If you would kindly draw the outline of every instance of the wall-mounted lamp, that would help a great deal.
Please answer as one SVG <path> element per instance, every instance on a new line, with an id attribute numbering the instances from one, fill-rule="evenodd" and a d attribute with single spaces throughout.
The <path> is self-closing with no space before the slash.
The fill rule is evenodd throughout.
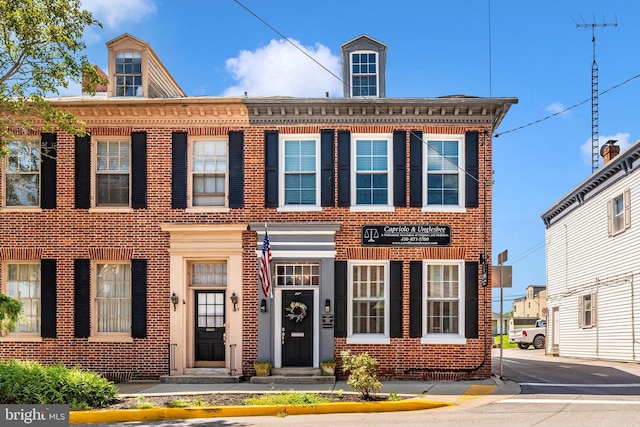
<path id="1" fill-rule="evenodd" d="M 173 292 L 170 297 L 170 300 L 174 307 L 174 311 L 176 311 L 177 305 L 179 301 L 179 299 L 176 293 L 174 292 Z"/>
<path id="2" fill-rule="evenodd" d="M 262 298 L 260 304 L 260 312 L 264 313 L 267 312 L 267 303 L 266 299 Z"/>
<path id="3" fill-rule="evenodd" d="M 326 299 L 325 302 L 325 308 L 324 306 L 325 313 L 330 313 L 331 309 L 331 303 L 330 299 Z"/>
<path id="4" fill-rule="evenodd" d="M 236 306 L 238 303 L 239 298 L 237 294 L 234 291 L 230 297 L 230 299 L 233 305 L 233 311 L 237 311 Z"/>

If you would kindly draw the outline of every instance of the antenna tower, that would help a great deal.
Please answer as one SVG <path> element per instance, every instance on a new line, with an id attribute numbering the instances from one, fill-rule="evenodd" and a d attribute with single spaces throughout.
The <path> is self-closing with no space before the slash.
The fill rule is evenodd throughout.
<path id="1" fill-rule="evenodd" d="M 599 165 L 599 134 L 598 111 L 598 98 L 599 94 L 598 85 L 598 66 L 596 60 L 596 42 L 595 31 L 596 27 L 603 27 L 612 26 L 617 27 L 617 18 L 615 23 L 608 23 L 604 22 L 600 23 L 595 22 L 595 16 L 593 23 L 587 23 L 583 20 L 582 24 L 576 22 L 576 28 L 591 28 L 592 32 L 593 57 L 592 68 L 591 100 L 592 108 L 592 173 L 598 169 Z"/>

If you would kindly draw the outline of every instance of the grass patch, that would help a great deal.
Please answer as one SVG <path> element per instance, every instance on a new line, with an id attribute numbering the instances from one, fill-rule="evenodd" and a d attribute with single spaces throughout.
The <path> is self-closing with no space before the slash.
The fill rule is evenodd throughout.
<path id="1" fill-rule="evenodd" d="M 172 401 L 167 404 L 168 407 L 173 408 L 199 407 L 206 406 L 208 403 L 199 396 L 192 400 L 182 399 L 177 399 Z"/>
<path id="2" fill-rule="evenodd" d="M 136 409 L 148 409 L 157 408 L 158 406 L 152 402 L 145 400 L 144 396 L 139 396 L 137 397 L 136 398 L 136 403 L 135 405 Z"/>
<path id="3" fill-rule="evenodd" d="M 500 342 L 500 338 L 502 338 L 502 348 L 517 348 L 517 344 L 513 343 L 509 343 L 509 340 L 508 335 L 498 335 L 493 337 L 493 343 L 498 345 L 498 349 Z"/>
<path id="4" fill-rule="evenodd" d="M 318 394 L 312 393 L 286 392 L 282 393 L 272 393 L 246 399 L 245 402 L 251 405 L 269 405 L 273 406 L 282 405 L 312 405 L 320 403 L 328 403 L 333 401 L 331 398 L 322 396 Z"/>

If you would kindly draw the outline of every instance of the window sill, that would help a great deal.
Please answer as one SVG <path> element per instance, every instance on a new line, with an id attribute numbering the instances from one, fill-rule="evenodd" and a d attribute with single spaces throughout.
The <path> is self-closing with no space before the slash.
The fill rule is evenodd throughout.
<path id="1" fill-rule="evenodd" d="M 347 337 L 346 344 L 381 344 L 386 345 L 390 344 L 390 338 L 385 336 L 377 335 L 373 335 L 369 336 L 365 335 L 354 335 Z"/>
<path id="2" fill-rule="evenodd" d="M 323 207 L 316 205 L 287 205 L 276 208 L 278 212 L 321 212 Z"/>
<path id="3" fill-rule="evenodd" d="M 432 334 L 422 337 L 421 344 L 445 344 L 466 345 L 467 343 L 466 338 L 456 334 Z"/>
<path id="4" fill-rule="evenodd" d="M 428 206 L 424 206 L 422 209 L 423 212 L 434 212 L 455 213 L 466 213 L 467 209 L 465 207 L 452 205 L 430 205 Z"/>
<path id="5" fill-rule="evenodd" d="M 395 207 L 387 205 L 358 205 L 356 206 L 351 206 L 350 209 L 351 212 L 395 212 Z"/>
<path id="6" fill-rule="evenodd" d="M 0 337 L 0 342 L 43 342 L 43 338 L 39 335 L 31 335 L 11 334 L 12 333 Z"/>
<path id="7" fill-rule="evenodd" d="M 106 335 L 104 336 L 93 336 L 88 338 L 88 342 L 102 342 L 123 343 L 134 343 L 133 338 L 130 336 L 107 335 Z"/>
<path id="8" fill-rule="evenodd" d="M 117 213 L 134 212 L 133 208 L 129 207 L 94 207 L 89 209 L 90 214 L 91 213 Z"/>
<path id="9" fill-rule="evenodd" d="M 10 206 L 12 207 L 3 206 L 5 207 L 0 208 L 0 212 L 10 212 L 15 213 L 13 212 L 35 213 L 40 213 L 44 210 L 43 209 L 39 207 L 15 206 L 16 207 Z"/>
<path id="10" fill-rule="evenodd" d="M 185 212 L 202 213 L 226 213 L 230 212 L 230 208 L 222 206 L 194 206 L 186 209 Z"/>

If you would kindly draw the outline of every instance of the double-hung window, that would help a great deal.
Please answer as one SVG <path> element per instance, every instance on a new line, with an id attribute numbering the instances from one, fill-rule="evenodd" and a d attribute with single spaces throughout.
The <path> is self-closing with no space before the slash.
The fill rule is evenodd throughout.
<path id="1" fill-rule="evenodd" d="M 348 275 L 348 339 L 348 343 L 389 343 L 389 266 L 389 262 L 351 261 L 349 266 Z"/>
<path id="2" fill-rule="evenodd" d="M 426 197 L 422 198 L 426 201 L 426 208 L 447 209 L 464 208 L 464 184 L 465 180 L 464 169 L 464 140 L 463 136 L 441 135 L 425 135 L 423 139 L 426 146 L 423 151 L 425 158 L 424 164 L 426 164 L 425 185 Z"/>
<path id="3" fill-rule="evenodd" d="M 223 207 L 227 205 L 227 182 L 228 158 L 227 149 L 228 145 L 226 139 L 209 139 L 205 140 L 193 140 L 192 145 L 191 174 L 191 203 L 192 207 L 213 206 Z"/>
<path id="4" fill-rule="evenodd" d="M 450 260 L 425 262 L 424 290 L 426 309 L 424 319 L 425 324 L 423 329 L 426 333 L 423 338 L 423 342 L 432 343 L 463 343 L 465 338 L 464 327 L 464 263 Z"/>
<path id="5" fill-rule="evenodd" d="M 95 292 L 93 308 L 94 327 L 95 336 L 106 335 L 120 335 L 131 336 L 132 319 L 131 278 L 131 264 L 126 262 L 96 262 Z"/>
<path id="6" fill-rule="evenodd" d="M 40 207 L 40 202 L 41 156 L 40 141 L 11 141 L 7 144 L 8 152 L 4 176 L 5 182 L 5 194 L 4 201 L 6 207 Z"/>
<path id="7" fill-rule="evenodd" d="M 610 200 L 607 207 L 608 209 L 608 228 L 609 236 L 612 236 L 622 232 L 631 226 L 630 215 L 630 190 L 626 189 L 623 193 L 616 196 Z"/>
<path id="8" fill-rule="evenodd" d="M 282 177 L 281 181 L 283 187 L 280 192 L 280 206 L 298 209 L 320 206 L 320 176 L 319 172 L 320 166 L 319 146 L 320 142 L 319 135 L 280 135 L 280 141 L 282 166 L 280 173 Z"/>
<path id="9" fill-rule="evenodd" d="M 596 294 L 592 293 L 592 294 L 583 295 L 579 296 L 578 305 L 578 322 L 580 328 L 591 328 L 596 326 Z"/>
<path id="10" fill-rule="evenodd" d="M 356 166 L 352 168 L 355 198 L 355 206 L 392 206 L 392 173 L 391 136 L 371 135 L 353 135 L 352 164 Z"/>
<path id="11" fill-rule="evenodd" d="M 378 53 L 371 51 L 359 51 L 351 54 L 351 85 L 353 97 L 378 97 L 378 77 L 379 73 L 378 66 Z"/>
<path id="12" fill-rule="evenodd" d="M 10 263 L 5 265 L 7 269 L 6 278 L 6 289 L 5 291 L 7 295 L 18 300 L 22 303 L 22 308 L 21 317 L 14 332 L 21 334 L 29 334 L 40 335 L 41 327 L 41 282 L 40 263 Z"/>
<path id="13" fill-rule="evenodd" d="M 140 52 L 136 51 L 124 51 L 116 53 L 115 60 L 115 70 L 116 96 L 142 96 L 142 57 Z"/>
<path id="14" fill-rule="evenodd" d="M 96 150 L 96 178 L 95 182 L 96 188 L 96 206 L 101 207 L 130 207 L 130 141 L 126 140 L 98 140 Z"/>

